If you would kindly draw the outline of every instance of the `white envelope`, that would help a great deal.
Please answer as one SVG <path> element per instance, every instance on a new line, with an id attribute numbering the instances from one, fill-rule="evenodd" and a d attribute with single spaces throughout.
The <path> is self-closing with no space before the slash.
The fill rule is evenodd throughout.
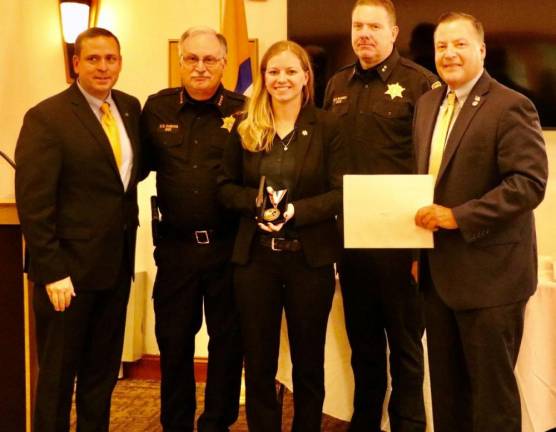
<path id="1" fill-rule="evenodd" d="M 418 209 L 433 203 L 434 184 L 432 175 L 345 175 L 343 184 L 344 216 L 344 244 L 346 248 L 434 248 L 432 232 L 415 225 L 414 218 Z"/>

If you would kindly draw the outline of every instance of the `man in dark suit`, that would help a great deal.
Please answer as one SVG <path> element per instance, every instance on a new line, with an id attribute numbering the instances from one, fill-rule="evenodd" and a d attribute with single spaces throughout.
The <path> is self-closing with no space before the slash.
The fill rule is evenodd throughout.
<path id="1" fill-rule="evenodd" d="M 526 97 L 503 86 L 489 76 L 483 66 L 486 51 L 482 25 L 475 17 L 460 13 L 448 13 L 441 17 L 435 32 L 435 59 L 438 73 L 447 85 L 427 93 L 419 100 L 416 110 L 414 136 L 419 174 L 429 173 L 435 177 L 434 204 L 419 209 L 415 217 L 416 225 L 434 231 L 435 247 L 423 254 L 421 281 L 425 289 L 427 334 L 435 432 L 517 432 L 521 430 L 520 399 L 513 371 L 520 347 L 526 301 L 536 288 L 537 261 L 533 210 L 543 199 L 547 178 L 547 159 L 538 116 L 534 106 Z"/>
<path id="2" fill-rule="evenodd" d="M 139 126 L 140 104 L 136 98 L 112 89 L 121 69 L 120 42 L 111 32 L 100 28 L 92 28 L 78 35 L 72 64 L 79 78 L 66 90 L 42 102 L 27 112 L 16 147 L 16 198 L 22 228 L 30 254 L 28 265 L 29 278 L 35 283 L 34 298 L 39 365 L 39 371 L 34 420 L 34 432 L 69 431 L 69 419 L 74 383 L 76 379 L 77 431 L 108 431 L 111 393 L 116 383 L 122 350 L 126 308 L 133 269 L 135 237 L 138 220 L 136 190 L 139 168 Z"/>

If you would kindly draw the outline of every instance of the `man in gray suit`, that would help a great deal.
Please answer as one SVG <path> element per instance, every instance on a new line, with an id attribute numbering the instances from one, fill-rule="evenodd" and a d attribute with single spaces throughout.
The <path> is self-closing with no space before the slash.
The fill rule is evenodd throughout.
<path id="1" fill-rule="evenodd" d="M 543 199 L 547 178 L 547 161 L 541 128 L 535 107 L 526 97 L 503 86 L 489 76 L 483 66 L 486 51 L 483 27 L 475 17 L 461 13 L 448 13 L 441 17 L 435 32 L 435 60 L 439 75 L 447 85 L 425 94 L 417 103 L 414 133 L 419 174 L 429 173 L 435 177 L 434 204 L 419 209 L 415 217 L 416 225 L 434 231 L 435 248 L 423 253 L 421 264 L 421 282 L 425 290 L 427 334 L 435 432 L 517 432 L 521 430 L 520 399 L 513 372 L 520 346 L 526 302 L 536 289 L 537 260 L 533 210 Z"/>

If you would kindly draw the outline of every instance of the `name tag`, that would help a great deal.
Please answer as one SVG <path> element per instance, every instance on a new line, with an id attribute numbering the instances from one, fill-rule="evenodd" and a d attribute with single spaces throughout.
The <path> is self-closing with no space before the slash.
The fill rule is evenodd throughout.
<path id="1" fill-rule="evenodd" d="M 177 124 L 160 124 L 159 127 L 159 129 L 163 130 L 165 132 L 173 132 L 177 131 L 178 128 L 179 130 L 179 125 Z"/>
<path id="2" fill-rule="evenodd" d="M 345 95 L 343 96 L 338 96 L 333 98 L 333 103 L 334 105 L 341 104 L 347 101 L 348 97 L 349 96 Z"/>

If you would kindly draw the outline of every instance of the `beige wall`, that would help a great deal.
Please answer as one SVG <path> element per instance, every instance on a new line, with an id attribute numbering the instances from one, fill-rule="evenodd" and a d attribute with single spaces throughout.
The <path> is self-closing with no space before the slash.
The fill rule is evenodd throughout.
<path id="1" fill-rule="evenodd" d="M 66 87 L 58 21 L 57 0 L 22 0 L 14 1 L 0 0 L 0 114 L 0 149 L 12 156 L 24 113 L 31 106 Z M 219 22 L 219 0 L 103 0 L 98 24 L 112 29 L 121 38 L 124 67 L 117 87 L 136 95 L 144 102 L 148 95 L 167 85 L 167 40 L 178 37 L 184 29 L 192 25 L 203 24 L 217 27 Z M 286 0 L 246 0 L 249 36 L 259 39 L 261 54 L 273 41 L 286 38 Z M 140 185 L 141 229 L 139 233 L 137 253 L 137 271 L 147 271 L 147 285 L 152 286 L 155 274 L 150 237 L 148 198 L 155 191 L 152 177 Z M 556 256 L 556 227 L 551 216 L 556 214 L 556 194 L 550 182 L 546 200 L 537 212 L 537 219 L 540 254 Z M 13 175 L 9 166 L 0 161 L 0 197 L 13 195 Z M 154 318 L 150 301 L 146 308 L 146 353 L 157 353 L 157 348 L 153 333 Z M 556 161 L 556 132 L 550 132 L 546 134 L 551 159 Z M 199 337 L 197 355 L 206 356 L 206 336 L 203 332 Z"/>
<path id="2" fill-rule="evenodd" d="M 16 1 L 0 0 L 0 112 L 0 149 L 12 157 L 25 111 L 43 99 L 66 88 L 57 5 L 57 0 L 20 0 Z M 123 68 L 117 87 L 138 97 L 143 104 L 148 95 L 168 86 L 168 39 L 177 39 L 187 27 L 201 24 L 219 28 L 220 16 L 220 0 L 102 0 L 98 25 L 109 28 L 119 37 L 122 46 Z M 286 0 L 245 0 L 249 38 L 258 38 L 261 54 L 273 41 L 286 38 Z M 154 191 L 154 182 L 152 176 L 140 185 L 141 228 L 138 236 L 137 259 L 137 271 L 147 271 L 147 285 L 152 286 L 155 273 L 150 236 L 148 198 Z M 148 301 L 146 309 L 146 330 L 145 345 L 147 353 L 158 353 L 154 333 L 154 318 L 151 305 Z M 0 161 L 0 197 L 13 195 L 13 173 L 9 166 Z M 199 335 L 197 356 L 206 356 L 206 333 Z"/>

